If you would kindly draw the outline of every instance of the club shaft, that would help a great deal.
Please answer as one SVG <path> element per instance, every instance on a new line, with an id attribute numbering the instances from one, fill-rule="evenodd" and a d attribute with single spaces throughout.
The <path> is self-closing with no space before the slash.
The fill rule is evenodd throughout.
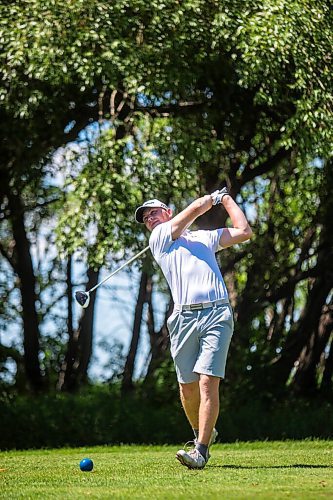
<path id="1" fill-rule="evenodd" d="M 109 279 L 120 271 L 125 267 L 134 261 L 146 252 L 149 248 L 149 246 L 147 246 L 137 254 L 134 256 L 129 260 L 122 265 L 117 269 L 110 274 L 101 281 L 88 291 L 88 293 L 92 292 L 93 291 Z"/>

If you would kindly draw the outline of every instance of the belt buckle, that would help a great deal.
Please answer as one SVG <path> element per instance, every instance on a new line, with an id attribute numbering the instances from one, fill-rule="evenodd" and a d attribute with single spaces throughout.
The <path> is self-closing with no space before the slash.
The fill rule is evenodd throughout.
<path id="1" fill-rule="evenodd" d="M 203 308 L 203 303 L 199 303 L 197 304 L 192 304 L 189 306 L 190 310 L 199 310 Z"/>

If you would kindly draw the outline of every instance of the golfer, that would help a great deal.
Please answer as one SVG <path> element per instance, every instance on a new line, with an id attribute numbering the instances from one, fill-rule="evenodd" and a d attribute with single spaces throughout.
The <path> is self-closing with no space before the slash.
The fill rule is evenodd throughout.
<path id="1" fill-rule="evenodd" d="M 252 232 L 244 213 L 229 194 L 226 188 L 197 199 L 173 218 L 171 209 L 164 203 L 156 199 L 150 200 L 138 207 L 135 213 L 136 221 L 144 224 L 151 233 L 149 245 L 155 259 L 161 268 L 170 288 L 174 303 L 174 311 L 168 319 L 171 353 L 175 366 L 183 408 L 194 433 L 194 448 L 189 451 L 179 450 L 175 456 L 182 464 L 192 469 L 200 469 L 204 468 L 210 456 L 209 447 L 215 441 L 217 434 L 215 426 L 219 412 L 219 382 L 224 377 L 227 354 L 233 331 L 233 314 L 228 298 L 228 293 L 215 257 L 216 252 L 232 245 L 241 243 L 251 238 Z M 217 204 L 222 204 L 231 219 L 232 227 L 209 230 L 188 231 L 189 226 L 200 216 Z"/>

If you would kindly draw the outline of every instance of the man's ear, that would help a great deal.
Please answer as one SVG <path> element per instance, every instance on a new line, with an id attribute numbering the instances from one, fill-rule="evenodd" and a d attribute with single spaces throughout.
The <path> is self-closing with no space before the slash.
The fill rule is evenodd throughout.
<path id="1" fill-rule="evenodd" d="M 169 208 L 168 207 L 167 212 L 170 218 L 172 217 L 173 212 L 171 208 Z"/>

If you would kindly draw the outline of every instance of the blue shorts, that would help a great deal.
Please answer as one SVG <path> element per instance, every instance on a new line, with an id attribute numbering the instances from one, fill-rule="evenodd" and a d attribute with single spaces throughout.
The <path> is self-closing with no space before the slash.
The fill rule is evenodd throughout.
<path id="1" fill-rule="evenodd" d="M 190 383 L 199 380 L 199 375 L 204 374 L 224 378 L 227 355 L 234 328 L 233 313 L 229 302 L 204 309 L 196 310 L 182 310 L 176 306 L 167 323 L 170 336 L 171 352 L 176 371 L 178 383 Z"/>

